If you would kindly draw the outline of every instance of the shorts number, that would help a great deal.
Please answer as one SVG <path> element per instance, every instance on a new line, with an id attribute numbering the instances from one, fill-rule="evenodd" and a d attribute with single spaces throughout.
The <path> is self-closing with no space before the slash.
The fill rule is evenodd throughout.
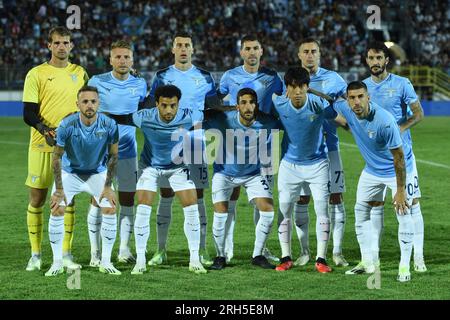
<path id="1" fill-rule="evenodd" d="M 202 168 L 197 168 L 199 169 L 200 179 L 201 180 L 206 180 L 207 178 L 207 173 L 208 175 L 207 168 L 205 167 L 200 167 Z"/>
<path id="2" fill-rule="evenodd" d="M 336 181 L 335 179 L 335 183 L 336 185 L 339 181 L 341 176 L 342 173 L 343 175 L 343 171 L 335 171 L 335 173 L 337 176 Z"/>
<path id="3" fill-rule="evenodd" d="M 191 180 L 190 179 L 189 169 L 187 168 L 185 168 L 182 170 L 185 174 L 186 172 L 187 178 L 187 180 Z"/>
<path id="4" fill-rule="evenodd" d="M 414 176 L 414 188 L 417 189 L 419 188 L 418 177 L 416 176 Z"/>
<path id="5" fill-rule="evenodd" d="M 408 195 L 412 196 L 414 193 L 414 187 L 412 183 L 410 183 L 407 185 L 407 189 Z"/>
<path id="6" fill-rule="evenodd" d="M 267 181 L 264 179 L 262 179 L 261 182 L 264 188 L 264 190 L 268 190 L 270 189 L 268 183 L 267 185 Z"/>

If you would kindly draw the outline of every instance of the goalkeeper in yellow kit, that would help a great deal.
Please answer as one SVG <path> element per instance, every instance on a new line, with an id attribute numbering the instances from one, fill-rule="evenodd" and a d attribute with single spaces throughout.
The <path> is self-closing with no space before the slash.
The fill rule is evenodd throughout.
<path id="1" fill-rule="evenodd" d="M 53 184 L 53 177 L 51 165 L 51 159 L 56 136 L 55 129 L 63 118 L 73 112 L 77 111 L 76 103 L 78 90 L 87 82 L 88 78 L 87 74 L 83 67 L 69 62 L 69 54 L 73 47 L 70 31 L 63 27 L 55 27 L 50 30 L 48 38 L 48 48 L 51 53 L 51 60 L 33 68 L 27 73 L 24 86 L 23 97 L 24 110 L 23 115 L 25 123 L 31 126 L 31 131 L 28 158 L 28 176 L 25 184 L 29 187 L 29 203 L 27 211 L 27 223 L 32 255 L 26 268 L 27 271 L 40 270 L 41 266 L 41 245 L 43 230 L 43 207 L 45 203 L 48 189 Z M 65 231 L 63 243 L 64 263 L 66 267 L 76 268 L 81 266 L 74 263 L 70 251 L 73 237 L 74 215 L 74 206 L 67 206 L 64 219 Z"/>

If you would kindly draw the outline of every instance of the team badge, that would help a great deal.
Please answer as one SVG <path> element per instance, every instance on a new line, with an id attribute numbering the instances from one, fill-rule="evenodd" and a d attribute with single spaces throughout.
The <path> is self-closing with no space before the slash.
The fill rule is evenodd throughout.
<path id="1" fill-rule="evenodd" d="M 198 77 L 192 77 L 191 79 L 195 81 L 196 86 L 199 86 L 201 82 L 202 78 L 200 77 L 196 78 Z"/>
<path id="2" fill-rule="evenodd" d="M 77 76 L 78 75 L 74 74 L 69 75 L 71 76 L 72 81 L 76 83 L 77 81 Z"/>
<path id="3" fill-rule="evenodd" d="M 393 93 L 394 94 L 396 90 L 394 89 L 387 89 L 388 94 L 389 92 L 389 97 L 393 97 Z"/>
<path id="4" fill-rule="evenodd" d="M 376 131 L 374 131 L 368 130 L 368 135 L 370 139 L 373 139 L 375 137 L 376 133 Z"/>
<path id="5" fill-rule="evenodd" d="M 137 88 L 129 88 L 131 95 L 135 95 L 136 93 Z"/>
<path id="6" fill-rule="evenodd" d="M 312 115 L 310 115 L 309 118 L 310 122 L 312 122 L 316 120 L 318 116 L 319 115 L 314 114 Z"/>
<path id="7" fill-rule="evenodd" d="M 102 138 L 105 134 L 105 132 L 96 132 L 95 135 L 97 138 Z"/>

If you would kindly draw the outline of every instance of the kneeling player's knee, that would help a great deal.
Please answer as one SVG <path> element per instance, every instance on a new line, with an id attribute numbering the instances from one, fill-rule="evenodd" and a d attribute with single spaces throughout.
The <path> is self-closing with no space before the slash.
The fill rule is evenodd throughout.
<path id="1" fill-rule="evenodd" d="M 102 215 L 103 214 L 108 215 L 112 215 L 116 213 L 116 210 L 113 208 L 101 208 Z"/>
<path id="2" fill-rule="evenodd" d="M 299 201 L 298 199 L 297 204 L 301 205 L 308 204 L 309 204 L 310 200 L 310 196 L 300 196 Z"/>
<path id="3" fill-rule="evenodd" d="M 419 203 L 419 198 L 414 198 L 412 202 L 412 205 L 415 205 Z"/>

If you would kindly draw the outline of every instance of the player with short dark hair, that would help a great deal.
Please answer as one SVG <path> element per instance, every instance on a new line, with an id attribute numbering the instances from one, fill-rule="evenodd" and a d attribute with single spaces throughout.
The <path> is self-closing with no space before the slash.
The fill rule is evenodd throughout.
<path id="1" fill-rule="evenodd" d="M 331 230 L 333 241 L 333 261 L 338 266 L 347 266 L 348 264 L 342 253 L 342 246 L 346 217 L 344 204 L 342 195 L 345 190 L 344 172 L 339 147 L 339 140 L 336 127 L 333 121 L 324 121 L 324 129 L 325 139 L 328 151 L 329 167 L 330 171 L 329 176 L 330 189 L 329 210 L 329 214 L 331 222 Z M 301 41 L 299 46 L 298 57 L 302 66 L 308 70 L 310 75 L 310 88 L 325 94 L 329 100 L 333 101 L 345 95 L 346 83 L 340 75 L 333 71 L 320 67 L 320 44 L 315 38 L 306 38 Z M 308 209 L 311 193 L 307 186 L 306 188 L 301 190 L 300 197 L 294 208 L 295 214 L 295 224 L 297 233 L 301 246 L 301 253 L 299 258 L 295 261 L 294 265 L 304 265 L 310 260 L 309 249 L 308 229 L 309 219 Z"/>
<path id="2" fill-rule="evenodd" d="M 179 109 L 193 110 L 193 116 L 196 121 L 201 121 L 203 116 L 203 110 L 220 104 L 216 91 L 215 84 L 211 73 L 199 68 L 192 64 L 192 56 L 194 52 L 193 44 L 191 35 L 183 32 L 176 35 L 173 40 L 172 52 L 175 61 L 173 65 L 161 70 L 157 71 L 152 81 L 150 97 L 154 99 L 155 91 L 161 85 L 175 85 L 181 90 L 182 94 L 179 104 Z M 211 266 L 212 262 L 206 249 L 207 219 L 203 190 L 209 187 L 208 172 L 204 150 L 193 153 L 188 165 L 190 176 L 196 186 L 201 229 L 200 248 L 200 257 L 203 264 Z M 158 265 L 164 263 L 167 259 L 166 247 L 169 227 L 171 220 L 173 198 L 174 194 L 170 187 L 168 181 L 162 180 L 160 191 L 160 199 L 157 214 L 157 234 L 158 248 L 148 265 Z M 204 135 L 198 130 L 192 135 L 193 145 L 204 145 Z"/>
<path id="3" fill-rule="evenodd" d="M 134 57 L 131 43 L 124 40 L 119 40 L 111 43 L 110 57 L 111 71 L 93 76 L 89 81 L 89 85 L 95 86 L 99 89 L 100 103 L 99 111 L 118 115 L 131 113 L 137 111 L 139 105 L 143 105 L 147 92 L 147 85 L 144 79 L 130 74 L 133 65 Z M 128 244 L 133 231 L 134 219 L 134 198 L 137 179 L 137 148 L 135 127 L 124 125 L 119 125 L 119 159 L 117 171 L 117 183 L 120 207 L 119 224 L 120 244 L 118 258 L 118 262 L 130 263 L 135 261 Z M 94 267 L 98 266 L 100 262 L 99 250 L 100 246 L 100 226 L 101 216 L 100 209 L 92 204 L 87 215 L 91 248 L 91 260 L 90 265 Z"/>
<path id="4" fill-rule="evenodd" d="M 72 202 L 74 196 L 83 192 L 89 193 L 102 209 L 101 230 L 102 245 L 101 260 L 99 267 L 100 272 L 116 275 L 122 274 L 111 262 L 111 254 L 116 237 L 117 221 L 115 206 L 116 202 L 112 183 L 118 160 L 118 127 L 114 120 L 101 113 L 97 113 L 99 102 L 99 97 L 97 88 L 90 86 L 84 86 L 77 92 L 77 104 L 79 111 L 63 119 L 58 127 L 56 144 L 53 154 L 52 164 L 55 180 L 53 187 L 50 205 L 51 213 L 48 232 L 53 254 L 53 263 L 44 276 L 55 276 L 64 272 L 62 242 L 64 227 L 64 208 Z"/>
<path id="5" fill-rule="evenodd" d="M 270 114 L 271 112 L 272 100 L 272 94 L 282 95 L 284 89 L 282 80 L 275 70 L 270 69 L 261 65 L 260 61 L 263 54 L 263 49 L 261 43 L 255 35 L 250 34 L 243 37 L 241 41 L 240 55 L 244 64 L 226 71 L 220 80 L 219 95 L 223 97 L 228 96 L 228 105 L 237 105 L 237 93 L 243 88 L 251 88 L 257 93 L 259 110 L 260 112 Z M 240 188 L 236 187 L 228 203 L 228 216 L 226 226 L 226 243 L 225 248 L 226 260 L 229 262 L 233 256 L 233 247 L 234 245 L 233 236 L 236 217 L 236 205 L 240 192 Z M 274 180 L 273 173 L 273 168 L 262 165 L 261 167 L 263 174 L 269 182 L 270 186 L 273 187 Z M 275 261 L 280 261 L 277 257 L 270 253 L 268 249 L 264 247 L 264 256 Z M 257 226 L 259 219 L 259 211 L 257 207 L 254 207 L 254 222 Z M 268 141 L 268 150 L 271 151 L 271 137 Z"/>
<path id="6" fill-rule="evenodd" d="M 396 120 L 402 134 L 403 141 L 407 144 L 411 145 L 411 155 L 404 155 L 413 157 L 413 167 L 414 183 L 411 187 L 414 193 L 414 197 L 411 208 L 411 213 L 414 224 L 414 269 L 418 272 L 423 272 L 427 271 L 423 256 L 424 238 L 424 225 L 423 218 L 419 201 L 421 194 L 417 169 L 415 158 L 412 148 L 412 140 L 410 128 L 419 123 L 423 118 L 423 110 L 418 97 L 409 79 L 394 74 L 387 71 L 387 66 L 390 60 L 389 55 L 389 50 L 383 42 L 374 42 L 369 44 L 366 49 L 366 63 L 370 71 L 371 76 L 362 81 L 367 85 L 370 99 L 374 102 L 391 113 Z M 383 227 L 384 213 L 384 206 L 380 205 L 372 207 L 371 218 L 374 238 L 372 242 L 374 254 L 378 254 Z"/>
<path id="7" fill-rule="evenodd" d="M 56 136 L 55 129 L 64 117 L 77 110 L 76 102 L 78 90 L 89 80 L 87 74 L 83 67 L 69 62 L 69 55 L 73 47 L 70 31 L 63 27 L 56 27 L 51 29 L 49 33 L 47 46 L 51 53 L 50 60 L 33 68 L 27 73 L 24 86 L 23 99 L 24 108 L 23 113 L 24 122 L 31 127 L 30 144 L 28 154 L 28 176 L 25 184 L 29 187 L 29 201 L 27 215 L 28 232 L 31 245 L 31 257 L 26 268 L 27 271 L 40 270 L 41 266 L 41 245 L 43 230 L 43 216 L 42 209 L 44 205 L 48 190 L 53 181 L 53 174 L 51 168 L 51 159 Z M 64 266 L 75 266 L 71 252 L 74 224 L 74 206 L 67 206 L 64 218 L 65 231 L 63 240 Z"/>

